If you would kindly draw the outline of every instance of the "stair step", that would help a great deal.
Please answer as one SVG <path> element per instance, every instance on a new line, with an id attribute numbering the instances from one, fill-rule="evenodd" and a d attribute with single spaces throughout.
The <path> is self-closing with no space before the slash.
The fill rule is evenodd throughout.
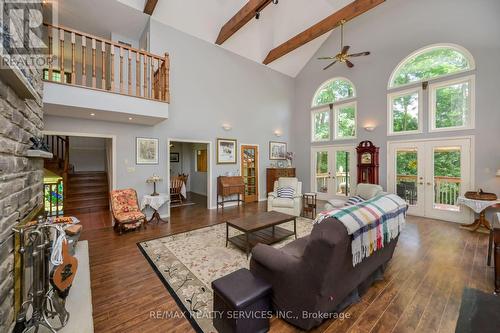
<path id="1" fill-rule="evenodd" d="M 109 201 L 109 197 L 107 193 L 102 193 L 100 194 L 95 195 L 89 196 L 91 195 L 83 196 L 85 195 L 80 196 L 76 196 L 68 195 L 66 199 L 65 198 L 65 203 L 69 204 L 70 203 L 81 202 L 100 201 L 104 201 L 108 202 Z"/>
<path id="2" fill-rule="evenodd" d="M 89 204 L 77 205 L 73 205 L 69 204 L 71 205 L 65 205 L 64 207 L 64 211 L 72 211 L 84 209 L 92 209 L 101 210 L 103 209 L 108 210 L 109 208 L 109 204 Z"/>
<path id="3" fill-rule="evenodd" d="M 88 186 L 84 187 L 68 188 L 67 191 L 68 197 L 84 196 L 97 195 L 104 194 L 102 195 L 107 195 L 109 194 L 108 187 L 106 186 L 93 186 L 87 187 Z"/>
<path id="4" fill-rule="evenodd" d="M 109 202 L 108 198 L 91 198 L 87 199 L 83 199 L 79 200 L 77 199 L 69 200 L 65 200 L 64 205 L 66 209 L 72 208 L 93 207 L 100 207 L 109 206 Z"/>
<path id="5" fill-rule="evenodd" d="M 74 187 L 78 187 L 97 186 L 108 186 L 108 184 L 107 180 L 97 179 L 89 179 L 79 180 L 69 179 L 67 183 L 69 188 Z"/>

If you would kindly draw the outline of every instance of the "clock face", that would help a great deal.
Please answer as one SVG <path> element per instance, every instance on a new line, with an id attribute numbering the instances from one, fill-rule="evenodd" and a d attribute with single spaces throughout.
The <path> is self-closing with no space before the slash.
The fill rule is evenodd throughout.
<path id="1" fill-rule="evenodd" d="M 372 155 L 370 153 L 366 152 L 367 153 L 363 153 L 361 157 L 361 164 L 371 164 L 372 162 Z"/>

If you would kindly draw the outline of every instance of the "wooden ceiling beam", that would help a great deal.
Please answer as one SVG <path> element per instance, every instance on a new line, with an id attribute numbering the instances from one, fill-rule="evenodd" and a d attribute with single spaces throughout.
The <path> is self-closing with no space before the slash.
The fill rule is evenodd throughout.
<path id="1" fill-rule="evenodd" d="M 157 4 L 158 0 L 146 0 L 143 12 L 148 15 L 152 15 L 154 11 Z"/>
<path id="2" fill-rule="evenodd" d="M 356 0 L 304 31 L 270 51 L 269 53 L 263 62 L 266 65 L 278 59 L 333 29 L 339 25 L 342 19 L 348 21 L 362 14 L 384 2 L 386 0 Z"/>
<path id="3" fill-rule="evenodd" d="M 250 0 L 222 27 L 216 41 L 216 44 L 220 45 L 228 39 L 246 24 L 255 17 L 256 13 L 257 12 L 262 10 L 273 1 L 271 0 Z"/>

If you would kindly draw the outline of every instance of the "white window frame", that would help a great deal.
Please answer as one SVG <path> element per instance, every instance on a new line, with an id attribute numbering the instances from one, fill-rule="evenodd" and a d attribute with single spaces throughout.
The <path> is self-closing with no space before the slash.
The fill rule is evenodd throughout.
<path id="1" fill-rule="evenodd" d="M 327 142 L 331 141 L 332 135 L 332 112 L 331 108 L 327 104 L 327 107 L 323 106 L 311 110 L 311 142 Z M 318 113 L 322 113 L 324 112 L 328 112 L 329 116 L 329 129 L 328 138 L 324 139 L 315 139 L 315 115 Z"/>
<path id="2" fill-rule="evenodd" d="M 407 87 L 416 84 L 423 82 L 431 82 L 431 81 L 457 75 L 473 71 L 476 69 L 475 61 L 473 56 L 467 49 L 460 45 L 451 43 L 438 43 L 436 44 L 432 44 L 419 49 L 413 52 L 403 59 L 396 67 L 391 74 L 389 80 L 387 88 L 388 90 Z M 468 59 L 470 67 L 467 69 L 431 78 L 423 79 L 396 86 L 392 84 L 394 80 L 395 75 L 399 72 L 400 68 L 405 64 L 411 59 L 437 48 L 448 48 L 453 49 L 465 56 Z"/>
<path id="3" fill-rule="evenodd" d="M 387 135 L 390 136 L 408 135 L 415 134 L 423 134 L 423 90 L 421 84 L 419 86 L 403 90 L 400 90 L 388 93 L 387 98 L 387 118 L 388 120 Z M 393 107 L 393 100 L 399 97 L 409 95 L 417 92 L 418 96 L 418 129 L 414 130 L 395 132 L 393 127 L 394 123 L 392 105 Z"/>
<path id="4" fill-rule="evenodd" d="M 357 101 L 350 101 L 350 102 L 339 104 L 334 105 L 333 108 L 333 117 L 334 115 L 333 121 L 334 119 L 333 128 L 334 136 L 333 136 L 335 141 L 350 140 L 356 139 L 357 137 L 358 132 L 357 127 Z M 338 136 L 339 132 L 339 126 L 338 128 L 339 123 L 338 118 L 339 114 L 339 110 L 342 108 L 348 107 L 349 106 L 354 106 L 355 112 L 355 119 L 354 117 L 355 125 L 354 123 L 355 130 L 355 134 L 354 136 L 346 137 L 340 137 Z"/>
<path id="5" fill-rule="evenodd" d="M 352 82 L 352 81 L 344 77 L 339 76 L 327 80 L 320 84 L 318 88 L 313 95 L 313 97 L 311 103 L 311 108 L 314 108 L 312 109 L 328 106 L 331 104 L 337 104 L 335 103 L 345 102 L 357 98 L 357 91 L 355 86 Z M 344 81 L 349 82 L 353 90 L 353 95 L 349 97 L 344 98 L 331 102 L 333 103 L 320 104 L 316 105 L 314 104 L 316 97 L 323 86 L 332 81 Z"/>
<path id="6" fill-rule="evenodd" d="M 469 75 L 467 76 L 463 76 L 450 80 L 437 82 L 429 84 L 429 132 L 439 132 L 452 131 L 474 129 L 475 127 L 475 75 Z M 469 114 L 465 118 L 465 123 L 461 126 L 457 126 L 442 128 L 436 128 L 435 124 L 436 116 L 436 111 L 435 107 L 436 103 L 436 90 L 440 88 L 448 86 L 468 82 L 469 84 L 470 93 L 470 97 Z"/>

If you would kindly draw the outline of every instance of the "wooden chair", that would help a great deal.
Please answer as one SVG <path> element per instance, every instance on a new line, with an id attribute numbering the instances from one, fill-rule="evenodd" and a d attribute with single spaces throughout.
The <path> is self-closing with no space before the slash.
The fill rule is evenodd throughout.
<path id="1" fill-rule="evenodd" d="M 140 210 L 138 202 L 137 193 L 134 189 L 124 189 L 122 190 L 114 190 L 110 192 L 112 211 L 114 223 L 114 228 L 118 230 L 121 235 L 124 230 L 138 229 L 142 226 L 146 227 L 146 217 Z"/>
<path id="2" fill-rule="evenodd" d="M 178 177 L 180 179 L 187 185 L 187 181 L 189 176 L 189 174 L 179 174 Z"/>
<path id="3" fill-rule="evenodd" d="M 176 177 L 171 179 L 170 184 L 170 195 L 171 203 L 173 204 L 178 203 L 182 203 L 182 196 L 181 192 L 182 186 L 184 183 L 182 179 L 178 177 Z"/>

